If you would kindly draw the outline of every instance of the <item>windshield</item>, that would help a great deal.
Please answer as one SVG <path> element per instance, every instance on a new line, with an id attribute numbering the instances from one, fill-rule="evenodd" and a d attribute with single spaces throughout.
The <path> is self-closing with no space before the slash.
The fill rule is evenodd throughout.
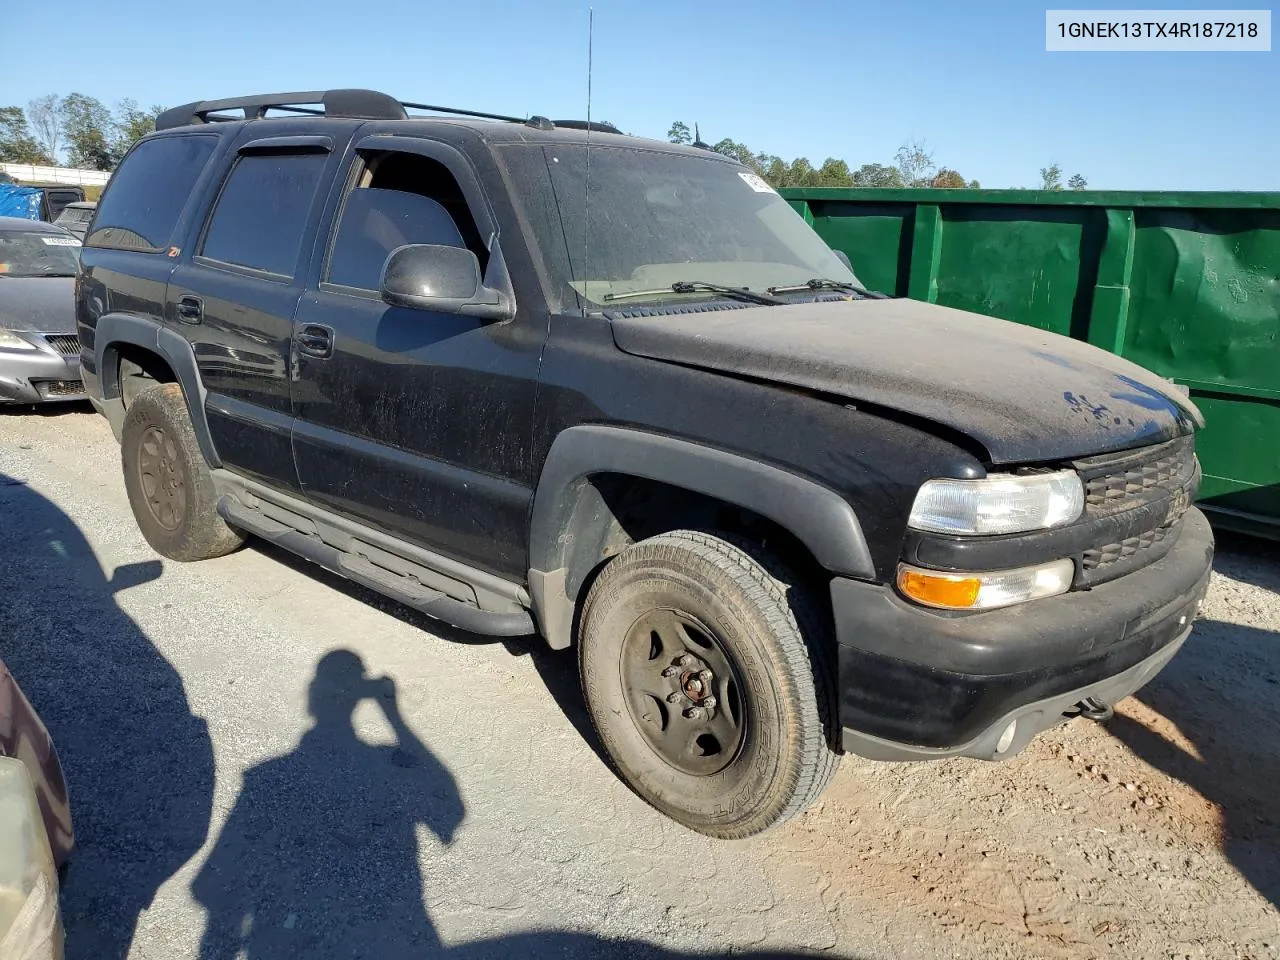
<path id="1" fill-rule="evenodd" d="M 80 241 L 73 237 L 51 232 L 22 230 L 0 230 L 0 277 L 73 276 L 77 269 L 77 257 Z"/>
<path id="2" fill-rule="evenodd" d="M 530 203 L 528 212 L 542 243 L 553 243 L 561 228 L 568 255 L 567 275 L 561 278 L 592 304 L 608 305 L 615 301 L 703 299 L 717 295 L 704 288 L 675 292 L 672 284 L 717 284 L 762 292 L 773 286 L 801 285 L 816 277 L 857 284 L 856 277 L 797 213 L 764 181 L 741 166 L 715 158 L 633 148 L 591 146 L 588 182 L 586 148 L 580 144 L 544 148 L 561 223 L 537 223 L 552 213 L 546 204 Z"/>

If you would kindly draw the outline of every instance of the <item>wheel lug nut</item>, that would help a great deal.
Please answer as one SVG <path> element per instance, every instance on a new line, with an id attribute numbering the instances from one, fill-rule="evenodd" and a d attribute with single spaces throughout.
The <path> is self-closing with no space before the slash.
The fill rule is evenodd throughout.
<path id="1" fill-rule="evenodd" d="M 704 715 L 703 708 L 695 706 L 696 707 L 691 707 L 683 711 L 683 716 L 688 719 L 701 719 Z"/>
<path id="2" fill-rule="evenodd" d="M 708 669 L 702 669 L 699 674 L 699 678 L 705 683 L 710 683 L 714 678 L 712 671 Z"/>
<path id="3" fill-rule="evenodd" d="M 702 706 L 709 708 L 715 708 L 718 702 L 715 696 L 708 696 L 702 700 Z"/>
<path id="4" fill-rule="evenodd" d="M 689 667 L 693 666 L 695 661 L 693 656 L 687 653 L 679 657 L 679 664 L 683 667 Z"/>
<path id="5" fill-rule="evenodd" d="M 665 678 L 670 678 L 677 675 L 681 672 L 681 667 L 673 665 L 666 668 L 661 672 L 661 676 Z"/>
<path id="6" fill-rule="evenodd" d="M 682 693 L 678 692 L 672 692 L 666 698 L 667 702 L 673 704 L 680 702 L 684 698 Z"/>

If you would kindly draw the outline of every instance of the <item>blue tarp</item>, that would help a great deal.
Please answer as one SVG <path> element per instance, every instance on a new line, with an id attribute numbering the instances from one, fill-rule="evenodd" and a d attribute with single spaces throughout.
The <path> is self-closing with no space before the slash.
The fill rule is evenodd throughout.
<path id="1" fill-rule="evenodd" d="M 41 206 L 42 192 L 39 188 L 25 187 L 0 183 L 0 216 L 17 217 L 34 220 L 38 220 Z"/>

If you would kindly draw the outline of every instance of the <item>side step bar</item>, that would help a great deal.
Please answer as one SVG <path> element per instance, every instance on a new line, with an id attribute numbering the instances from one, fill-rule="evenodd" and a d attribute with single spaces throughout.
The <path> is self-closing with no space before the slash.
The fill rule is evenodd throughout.
<path id="1" fill-rule="evenodd" d="M 532 618 L 527 610 L 497 612 L 483 610 L 425 585 L 412 577 L 379 566 L 362 557 L 339 549 L 314 536 L 299 531 L 266 515 L 263 511 L 246 506 L 233 496 L 224 495 L 219 499 L 217 511 L 228 523 L 284 548 L 339 575 L 398 601 L 427 615 L 468 631 L 489 636 L 524 636 L 537 633 Z"/>

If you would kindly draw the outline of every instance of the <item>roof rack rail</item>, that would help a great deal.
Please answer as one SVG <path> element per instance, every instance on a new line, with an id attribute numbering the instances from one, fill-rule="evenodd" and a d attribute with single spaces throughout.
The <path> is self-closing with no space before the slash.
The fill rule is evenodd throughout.
<path id="1" fill-rule="evenodd" d="M 549 121 L 544 116 L 520 117 L 398 100 L 385 93 L 362 89 L 335 89 L 337 90 L 266 94 L 216 100 L 198 101 L 172 108 L 161 113 L 156 120 L 156 130 L 223 121 L 261 119 L 270 111 L 352 119 L 385 120 L 409 119 L 409 110 L 526 124 L 542 129 L 566 128 L 621 133 L 613 125 L 594 121 Z"/>
<path id="2" fill-rule="evenodd" d="M 601 132 L 619 134 L 623 132 L 611 123 L 599 121 L 569 120 L 556 120 L 552 123 L 557 127 L 575 130 L 589 130 L 595 132 Z"/>

